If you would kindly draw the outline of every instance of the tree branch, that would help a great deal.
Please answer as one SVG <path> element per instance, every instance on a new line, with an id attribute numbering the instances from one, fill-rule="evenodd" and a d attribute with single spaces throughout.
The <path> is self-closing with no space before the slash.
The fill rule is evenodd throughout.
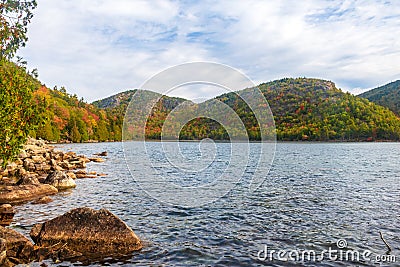
<path id="1" fill-rule="evenodd" d="M 392 249 L 388 243 L 387 243 L 382 234 L 381 231 L 379 231 L 380 237 L 386 246 L 388 250 L 388 252 L 392 251 Z"/>

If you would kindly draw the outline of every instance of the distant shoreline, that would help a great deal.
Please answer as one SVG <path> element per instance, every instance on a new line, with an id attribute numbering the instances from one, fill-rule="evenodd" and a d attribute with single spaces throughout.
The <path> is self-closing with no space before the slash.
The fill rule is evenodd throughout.
<path id="1" fill-rule="evenodd" d="M 264 142 L 260 141 L 245 141 L 247 140 L 241 141 L 237 141 L 231 142 L 228 140 L 211 140 L 216 143 L 298 143 L 307 144 L 307 143 L 311 144 L 316 143 L 320 144 L 321 143 L 400 143 L 400 140 L 381 140 L 369 141 L 363 140 L 365 141 L 349 140 L 328 140 L 320 141 L 314 140 L 310 141 L 304 140 L 292 140 L 294 141 L 287 140 L 265 141 Z M 145 140 L 140 140 L 118 141 L 112 141 L 80 142 L 76 143 L 72 142 L 49 142 L 45 140 L 44 141 L 49 144 L 54 145 L 77 144 L 90 144 L 105 143 L 132 142 L 152 142 L 156 143 L 167 142 L 177 142 L 188 143 L 192 142 L 195 143 L 199 143 L 203 140 L 170 140 L 150 139 Z"/>

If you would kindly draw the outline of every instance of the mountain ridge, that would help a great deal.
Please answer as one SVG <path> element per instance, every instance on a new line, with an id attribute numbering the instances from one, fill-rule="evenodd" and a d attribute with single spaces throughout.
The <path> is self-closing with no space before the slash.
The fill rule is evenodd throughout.
<path id="1" fill-rule="evenodd" d="M 400 80 L 397 80 L 384 85 L 380 86 L 358 95 L 360 97 L 365 98 L 372 102 L 388 108 L 398 115 L 400 115 Z"/>
<path id="2" fill-rule="evenodd" d="M 108 108 L 112 108 L 116 107 L 125 103 L 129 103 L 132 98 L 132 96 L 136 93 L 137 89 L 130 89 L 110 96 L 105 98 L 100 99 L 91 103 L 92 104 L 98 107 L 103 109 Z"/>
<path id="3" fill-rule="evenodd" d="M 328 141 L 332 140 L 349 141 L 396 140 L 400 140 L 400 119 L 392 112 L 367 100 L 338 89 L 332 81 L 308 78 L 285 78 L 261 84 L 258 87 L 268 101 L 275 118 L 276 126 L 276 133 L 278 140 L 301 140 Z M 227 136 L 218 123 L 202 118 L 191 122 L 182 128 L 181 139 L 201 139 L 206 137 L 226 140 Z M 235 110 L 244 122 L 251 140 L 260 140 L 260 130 L 250 110 L 237 97 L 236 92 L 221 95 L 214 98 L 223 102 Z M 163 122 L 168 113 L 184 99 L 180 99 L 172 104 L 160 109 L 168 101 L 164 101 L 152 114 L 148 121 L 147 130 L 149 131 L 148 138 L 153 139 L 160 139 Z M 97 101 L 97 105 L 118 113 L 118 106 L 104 105 L 104 103 L 117 103 L 119 100 L 112 100 L 113 95 L 104 102 Z M 163 96 L 163 100 L 172 99 L 167 96 Z M 121 93 L 115 96 L 120 97 Z M 132 90 L 128 91 L 132 95 Z"/>

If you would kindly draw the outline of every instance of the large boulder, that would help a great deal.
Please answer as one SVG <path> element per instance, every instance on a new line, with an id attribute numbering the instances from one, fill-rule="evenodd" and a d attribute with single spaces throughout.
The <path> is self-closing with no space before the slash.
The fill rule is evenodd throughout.
<path id="1" fill-rule="evenodd" d="M 3 239 L 1 242 L 4 244 L 5 242 L 6 258 L 8 258 L 2 261 L 8 261 L 15 264 L 25 264 L 31 262 L 34 258 L 34 247 L 32 243 L 25 237 L 21 234 L 12 229 L 0 226 L 0 240 Z M 4 252 L 0 252 L 0 253 L 4 253 Z M 4 262 L 3 263 L 5 266 Z M 4 247 L 3 250 L 4 251 Z"/>
<path id="2" fill-rule="evenodd" d="M 50 247 L 56 245 L 62 245 L 64 253 L 62 260 L 74 258 L 65 254 L 65 250 L 71 255 L 82 255 L 87 259 L 111 256 L 127 255 L 142 248 L 141 240 L 135 234 L 123 221 L 106 209 L 102 209 L 98 211 L 88 208 L 77 208 L 63 215 L 41 224 L 36 224 L 30 232 L 30 236 L 37 246 L 46 247 Z"/>
<path id="3" fill-rule="evenodd" d="M 63 190 L 76 187 L 76 184 L 74 180 L 63 172 L 59 171 L 54 171 L 48 175 L 44 182 L 45 184 L 49 184 L 53 186 L 59 190 Z"/>
<path id="4" fill-rule="evenodd" d="M 14 204 L 21 203 L 33 200 L 44 196 L 53 195 L 59 192 L 55 187 L 48 184 L 26 184 L 28 185 L 10 186 L 0 186 L 0 204 Z"/>

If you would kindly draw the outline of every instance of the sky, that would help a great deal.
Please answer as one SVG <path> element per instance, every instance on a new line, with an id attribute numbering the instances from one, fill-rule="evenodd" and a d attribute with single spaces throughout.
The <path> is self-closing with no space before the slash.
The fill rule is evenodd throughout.
<path id="1" fill-rule="evenodd" d="M 38 68 L 40 81 L 51 88 L 65 86 L 68 92 L 75 94 L 90 102 L 130 89 L 139 88 L 147 80 L 158 73 L 179 64 L 204 61 L 224 64 L 240 71 L 256 84 L 287 77 L 301 77 L 320 78 L 333 81 L 341 89 L 355 94 L 400 79 L 400 34 L 400 1 L 389 1 L 360 0 L 356 1 L 319 0 L 299 1 L 295 0 L 269 1 L 178 1 L 156 0 L 151 1 L 127 0 L 38 0 L 38 6 L 28 30 L 29 39 L 26 46 L 18 52 L 28 63 L 29 69 Z M 215 88 L 200 90 L 182 90 L 174 92 L 179 96 L 190 98 L 208 98 L 222 93 Z"/>

